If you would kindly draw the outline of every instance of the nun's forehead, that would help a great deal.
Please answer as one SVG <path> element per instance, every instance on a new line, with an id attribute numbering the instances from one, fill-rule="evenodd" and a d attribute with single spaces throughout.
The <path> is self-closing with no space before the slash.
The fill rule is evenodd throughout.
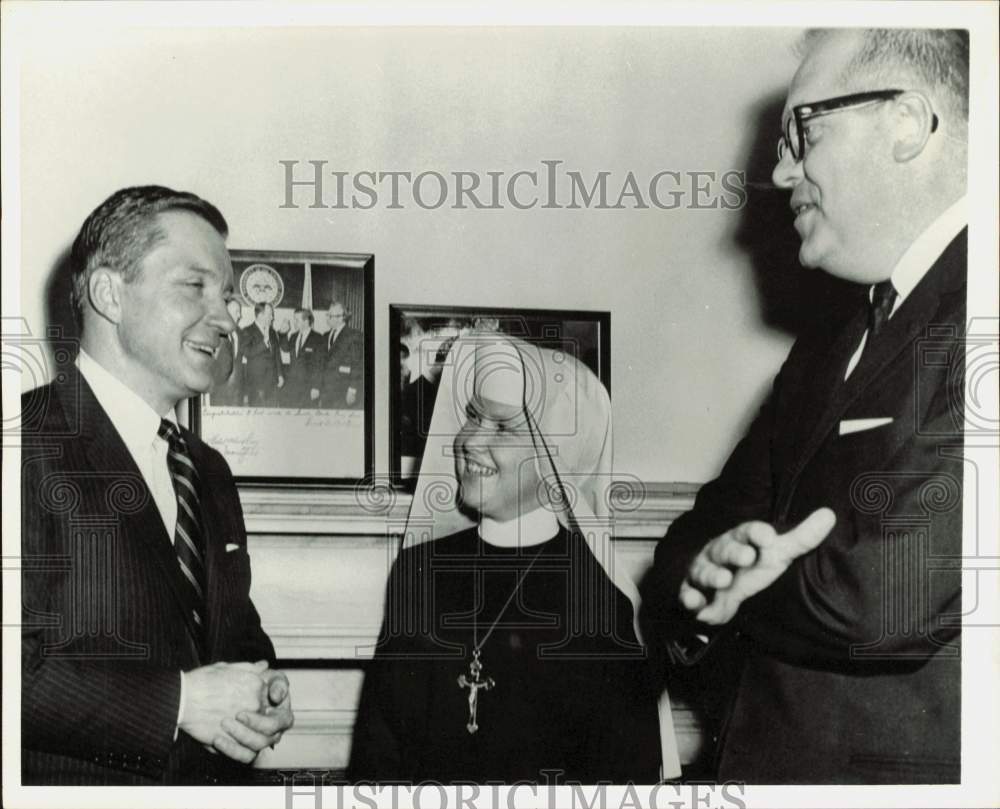
<path id="1" fill-rule="evenodd" d="M 555 352 L 498 335 L 475 335 L 461 341 L 448 360 L 452 366 L 454 395 L 459 417 L 465 417 L 465 407 L 473 398 L 484 399 L 528 411 L 542 428 L 550 435 L 574 435 L 579 429 L 578 406 L 587 402 L 577 402 L 577 366 L 570 356 L 562 352 Z"/>
<path id="2" fill-rule="evenodd" d="M 476 344 L 473 373 L 473 395 L 476 399 L 490 401 L 511 407 L 519 408 L 523 406 L 525 401 L 525 370 L 522 356 L 515 346 L 505 341 L 492 341 Z"/>
<path id="3" fill-rule="evenodd" d="M 523 407 L 502 402 L 474 395 L 468 404 L 468 409 L 474 411 L 474 415 L 497 422 L 508 422 L 523 421 L 524 415 Z"/>

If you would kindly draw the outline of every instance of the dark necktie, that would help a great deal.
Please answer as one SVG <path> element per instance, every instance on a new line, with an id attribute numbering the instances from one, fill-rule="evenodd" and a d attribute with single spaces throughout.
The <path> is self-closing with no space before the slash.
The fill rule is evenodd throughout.
<path id="1" fill-rule="evenodd" d="M 868 316 L 868 335 L 867 342 L 869 346 L 882 330 L 888 320 L 898 294 L 889 279 L 874 285 Z"/>
<path id="2" fill-rule="evenodd" d="M 199 476 L 190 457 L 186 443 L 178 428 L 171 422 L 161 419 L 158 435 L 168 442 L 168 467 L 177 500 L 177 516 L 174 540 L 174 546 L 180 568 L 189 590 L 188 594 L 194 620 L 200 630 L 204 632 L 203 614 L 205 586 L 204 544 L 200 513 L 199 494 L 200 485 Z"/>

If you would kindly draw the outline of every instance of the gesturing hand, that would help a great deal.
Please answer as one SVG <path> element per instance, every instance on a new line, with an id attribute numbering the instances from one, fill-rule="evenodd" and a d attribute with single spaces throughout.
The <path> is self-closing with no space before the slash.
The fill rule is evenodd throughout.
<path id="1" fill-rule="evenodd" d="M 273 747 L 281 738 L 284 732 L 294 724 L 294 716 L 292 710 L 289 683 L 285 673 L 268 669 L 262 675 L 267 683 L 263 709 L 259 711 L 244 710 L 222 721 L 221 726 L 225 733 L 214 740 L 215 748 L 232 758 L 240 758 L 244 749 L 258 752 L 268 746 Z"/>
<path id="2" fill-rule="evenodd" d="M 679 591 L 679 601 L 703 623 L 714 625 L 725 624 L 733 618 L 742 602 L 771 585 L 795 559 L 818 547 L 833 528 L 836 518 L 830 508 L 819 508 L 792 530 L 779 535 L 769 523 L 757 521 L 745 522 L 708 542 L 691 563 Z"/>

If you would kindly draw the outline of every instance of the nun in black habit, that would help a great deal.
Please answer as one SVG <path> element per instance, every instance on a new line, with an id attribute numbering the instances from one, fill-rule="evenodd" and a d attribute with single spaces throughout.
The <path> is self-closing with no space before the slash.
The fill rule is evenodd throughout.
<path id="1" fill-rule="evenodd" d="M 349 776 L 354 782 L 439 783 L 654 783 L 680 774 L 668 700 L 651 668 L 635 620 L 639 605 L 637 587 L 615 555 L 609 497 L 612 470 L 610 399 L 597 377 L 571 356 L 498 334 L 474 333 L 456 341 L 447 359 L 401 550 L 388 579 L 383 628 L 364 684 L 354 733 Z"/>

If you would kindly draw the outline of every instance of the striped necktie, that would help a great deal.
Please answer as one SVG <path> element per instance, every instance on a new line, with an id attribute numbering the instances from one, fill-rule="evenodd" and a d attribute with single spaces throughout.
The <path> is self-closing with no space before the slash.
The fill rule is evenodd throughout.
<path id="1" fill-rule="evenodd" d="M 199 496 L 200 483 L 198 473 L 190 457 L 186 443 L 177 426 L 162 418 L 157 434 L 168 442 L 168 466 L 178 505 L 174 541 L 174 546 L 180 568 L 187 587 L 193 620 L 204 634 L 203 612 L 205 600 L 205 578 L 203 533 L 201 523 Z"/>

